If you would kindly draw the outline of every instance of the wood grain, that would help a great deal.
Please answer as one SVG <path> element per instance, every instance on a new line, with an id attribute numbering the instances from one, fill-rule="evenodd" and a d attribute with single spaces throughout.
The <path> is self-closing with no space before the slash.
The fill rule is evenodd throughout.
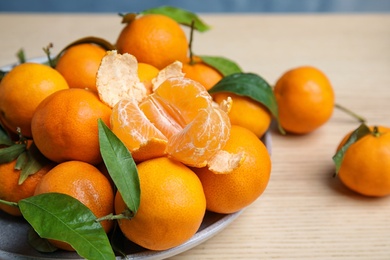
<path id="1" fill-rule="evenodd" d="M 358 126 L 356 120 L 336 109 L 331 120 L 319 130 L 304 136 L 283 136 L 272 130 L 272 156 L 273 166 L 271 180 L 264 194 L 227 228 L 206 242 L 173 258 L 178 259 L 390 259 L 390 198 L 366 198 L 347 190 L 338 180 L 333 178 L 334 167 L 331 159 L 339 142 L 344 135 Z M 196 54 L 218 55 L 230 58 L 238 62 L 245 71 L 258 73 L 273 85 L 285 70 L 301 65 L 313 65 L 324 71 L 333 83 L 337 102 L 364 116 L 370 124 L 390 125 L 390 15 L 350 14 L 254 15 L 207 14 L 200 16 L 214 28 L 208 32 L 195 34 L 194 50 Z M 5 65 L 15 61 L 15 54 L 22 46 L 29 58 L 43 56 L 42 48 L 50 42 L 54 43 L 54 53 L 71 41 L 86 36 L 98 36 L 114 42 L 122 26 L 118 15 L 64 14 L 11 14 L 1 13 L 0 18 L 1 30 L 0 53 L 0 64 Z"/>

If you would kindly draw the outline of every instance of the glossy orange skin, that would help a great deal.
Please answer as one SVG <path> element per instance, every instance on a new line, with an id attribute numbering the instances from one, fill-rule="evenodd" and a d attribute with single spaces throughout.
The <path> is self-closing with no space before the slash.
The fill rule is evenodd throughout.
<path id="1" fill-rule="evenodd" d="M 304 66 L 289 70 L 281 76 L 274 87 L 274 91 L 279 110 L 279 117 L 281 125 L 287 132 L 298 134 L 306 134 L 315 130 L 327 122 L 333 114 L 335 99 L 334 92 L 331 83 L 324 73 L 314 67 Z"/>
<path id="2" fill-rule="evenodd" d="M 188 50 L 188 42 L 184 31 L 176 21 L 166 16 L 158 14 L 147 14 L 139 17 L 132 21 L 123 28 L 117 40 L 116 45 L 119 53 L 129 53 L 135 56 L 139 62 L 147 63 L 154 66 L 158 69 L 162 69 L 175 61 L 179 61 L 184 62 L 186 58 Z"/>
<path id="3" fill-rule="evenodd" d="M 86 88 L 91 90 L 97 92 L 96 85 L 96 75 L 102 59 L 106 53 L 105 49 L 95 44 L 86 43 L 84 44 L 79 44 L 71 47 L 65 51 L 58 61 L 55 68 L 61 73 L 68 83 L 69 87 L 74 88 Z"/>
<path id="4" fill-rule="evenodd" d="M 8 129 L 14 133 L 17 133 L 16 129 L 20 127 L 22 134 L 26 137 L 31 137 L 31 122 L 34 112 L 41 101 L 51 94 L 59 90 L 68 89 L 69 87 L 66 81 L 60 73 L 54 69 L 46 65 L 35 63 L 24 63 L 13 68 L 2 80 L 0 84 L 0 120 L 5 126 Z"/>
<path id="5" fill-rule="evenodd" d="M 124 219 L 118 220 L 119 226 L 126 237 L 130 240 L 141 246 L 151 250 L 165 250 L 180 245 L 189 239 L 196 233 L 200 226 L 204 216 L 206 208 L 206 202 L 201 183 L 195 173 L 181 163 L 164 157 L 156 158 L 141 163 L 137 165 L 140 182 L 141 192 L 140 208 L 132 219 Z M 116 214 L 122 213 L 126 208 L 121 194 L 117 193 L 115 200 L 115 208 Z"/>
<path id="6" fill-rule="evenodd" d="M 99 164 L 102 160 L 100 153 L 98 133 L 98 119 L 101 118 L 108 126 L 110 121 L 111 109 L 100 101 L 96 93 L 85 89 L 73 88 L 67 90 L 59 91 L 45 99 L 38 107 L 32 119 L 32 133 L 34 141 L 39 150 L 49 159 L 58 163 L 70 160 L 77 160 L 86 162 L 94 165 Z"/>
<path id="7" fill-rule="evenodd" d="M 356 192 L 366 196 L 381 197 L 390 195 L 390 128 L 382 126 L 378 127 L 379 134 L 369 134 L 363 137 L 349 147 L 346 152 L 337 176 L 347 187 Z M 344 137 L 338 148 L 339 150 L 348 138 L 350 134 L 349 134 Z"/>
<path id="8" fill-rule="evenodd" d="M 34 195 L 53 192 L 65 194 L 77 199 L 91 210 L 97 218 L 109 215 L 114 209 L 114 193 L 110 181 L 95 167 L 87 163 L 76 161 L 68 161 L 57 165 L 44 176 L 35 189 Z M 64 242 L 51 240 L 52 243 L 58 247 L 70 251 L 74 251 L 70 245 Z M 105 231 L 109 232 L 113 225 L 113 221 L 105 221 L 101 223 Z"/>
<path id="9" fill-rule="evenodd" d="M 228 152 L 233 153 L 244 152 L 244 160 L 239 167 L 233 170 L 233 172 L 225 174 L 216 174 L 210 171 L 207 167 L 201 168 L 192 168 L 198 176 L 202 183 L 205 194 L 207 203 L 207 209 L 214 212 L 227 214 L 236 212 L 248 206 L 256 200 L 265 190 L 268 184 L 271 172 L 271 163 L 270 156 L 264 144 L 260 141 L 258 137 L 249 130 L 240 126 L 232 125 L 230 138 L 224 148 Z"/>
<path id="10" fill-rule="evenodd" d="M 34 174 L 29 176 L 23 183 L 19 185 L 18 183 L 21 172 L 21 170 L 16 170 L 15 168 L 16 160 L 6 163 L 0 164 L 0 177 L 1 181 L 0 188 L 0 199 L 12 202 L 18 202 L 19 200 L 27 198 L 34 195 L 35 188 L 48 171 L 54 166 L 52 165 L 46 165 L 40 170 Z M 18 207 L 11 206 L 0 203 L 0 210 L 2 210 L 13 216 L 21 216 L 21 213 Z"/>

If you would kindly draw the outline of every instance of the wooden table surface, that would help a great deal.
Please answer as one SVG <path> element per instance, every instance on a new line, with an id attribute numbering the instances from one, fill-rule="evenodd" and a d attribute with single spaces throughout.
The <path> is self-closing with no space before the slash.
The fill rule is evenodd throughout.
<path id="1" fill-rule="evenodd" d="M 334 167 L 331 159 L 340 140 L 345 134 L 359 125 L 353 118 L 336 109 L 329 122 L 317 131 L 303 136 L 282 135 L 272 131 L 272 155 L 273 167 L 270 181 L 265 193 L 228 227 L 205 243 L 172 258 L 179 259 L 380 259 L 390 259 L 390 198 L 369 198 L 358 195 L 345 188 L 338 179 L 332 178 Z M 336 102 L 364 116 L 370 125 L 376 124 L 390 126 L 390 15 L 386 14 L 271 14 L 247 15 L 231 14 L 200 14 L 201 18 L 213 27 L 211 31 L 195 34 L 194 50 L 196 54 L 224 56 L 236 61 L 244 71 L 258 73 L 272 85 L 287 70 L 300 65 L 313 65 L 325 72 L 333 84 L 336 96 Z M 44 56 L 42 48 L 52 41 L 55 54 L 68 43 L 84 36 L 98 36 L 114 42 L 122 27 L 119 16 L 115 14 L 12 14 L 0 13 L 0 65 L 16 62 L 15 54 L 22 47 L 28 58 Z"/>

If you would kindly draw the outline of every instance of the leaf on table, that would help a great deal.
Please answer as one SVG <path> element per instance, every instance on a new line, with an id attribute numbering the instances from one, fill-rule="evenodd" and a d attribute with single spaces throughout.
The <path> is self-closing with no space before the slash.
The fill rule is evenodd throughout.
<path id="1" fill-rule="evenodd" d="M 274 93 L 271 86 L 263 78 L 256 74 L 252 73 L 235 73 L 227 76 L 223 78 L 214 86 L 209 90 L 209 93 L 212 94 L 220 92 L 230 92 L 241 96 L 245 96 L 250 98 L 264 105 L 269 111 L 273 117 L 277 120 L 280 132 L 284 134 L 285 132 L 281 126 L 279 122 L 278 107 Z"/>
<path id="2" fill-rule="evenodd" d="M 189 26 L 191 26 L 193 22 L 194 24 L 194 29 L 199 30 L 197 31 L 204 32 L 210 30 L 210 26 L 208 25 L 203 21 L 194 13 L 184 9 L 176 7 L 170 6 L 160 6 L 162 7 L 158 7 L 145 10 L 139 13 L 144 14 L 160 14 L 165 15 L 173 19 L 177 22 L 184 25 Z"/>
<path id="3" fill-rule="evenodd" d="M 111 260 L 115 259 L 115 255 L 112 249 L 106 233 L 100 223 L 96 221 L 96 217 L 86 206 L 76 199 L 68 195 L 57 193 L 46 193 L 20 200 L 18 204 L 23 216 L 35 230 L 39 236 L 43 238 L 59 240 L 70 244 L 81 257 L 92 260 Z"/>
<path id="4" fill-rule="evenodd" d="M 124 201 L 128 208 L 134 215 L 138 210 L 140 202 L 140 184 L 136 165 L 129 151 L 119 138 L 110 130 L 100 118 L 98 122 L 100 150 L 103 160 L 112 179 L 122 196 Z"/>
<path id="5" fill-rule="evenodd" d="M 343 161 L 345 154 L 350 146 L 356 142 L 363 137 L 371 133 L 371 131 L 366 124 L 362 123 L 358 128 L 353 131 L 345 143 L 336 153 L 332 158 L 335 164 L 336 168 L 335 175 L 333 176 L 337 176 L 338 173 Z"/>

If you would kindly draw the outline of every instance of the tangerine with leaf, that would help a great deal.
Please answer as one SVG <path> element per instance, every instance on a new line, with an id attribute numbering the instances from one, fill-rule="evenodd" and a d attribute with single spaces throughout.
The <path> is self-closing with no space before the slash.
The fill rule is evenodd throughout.
<path id="1" fill-rule="evenodd" d="M 57 165 L 48 172 L 41 180 L 36 187 L 34 194 L 35 195 L 46 193 L 60 193 L 68 195 L 78 200 L 90 209 L 94 214 L 98 218 L 106 216 L 112 213 L 114 209 L 114 193 L 110 181 L 97 168 L 90 164 L 79 161 L 67 161 Z M 56 240 L 50 240 L 52 244 L 65 250 L 74 251 L 74 250 L 69 244 Z M 105 231 L 109 232 L 113 226 L 113 222 L 108 220 L 100 222 Z"/>
<path id="2" fill-rule="evenodd" d="M 120 229 L 128 239 L 145 248 L 152 250 L 166 250 L 179 245 L 190 239 L 198 230 L 202 222 L 206 209 L 206 201 L 201 182 L 193 171 L 180 162 L 165 157 L 161 157 L 145 161 L 137 165 L 141 191 L 140 204 L 138 210 L 131 219 L 118 219 Z M 115 210 L 116 214 L 123 214 L 127 209 L 126 205 L 119 191 L 115 198 Z"/>
<path id="3" fill-rule="evenodd" d="M 390 128 L 383 126 L 367 126 L 364 124 L 346 135 L 339 144 L 336 155 L 333 158 L 336 165 L 336 172 L 338 177 L 345 186 L 354 191 L 365 196 L 380 197 L 390 195 Z"/>

